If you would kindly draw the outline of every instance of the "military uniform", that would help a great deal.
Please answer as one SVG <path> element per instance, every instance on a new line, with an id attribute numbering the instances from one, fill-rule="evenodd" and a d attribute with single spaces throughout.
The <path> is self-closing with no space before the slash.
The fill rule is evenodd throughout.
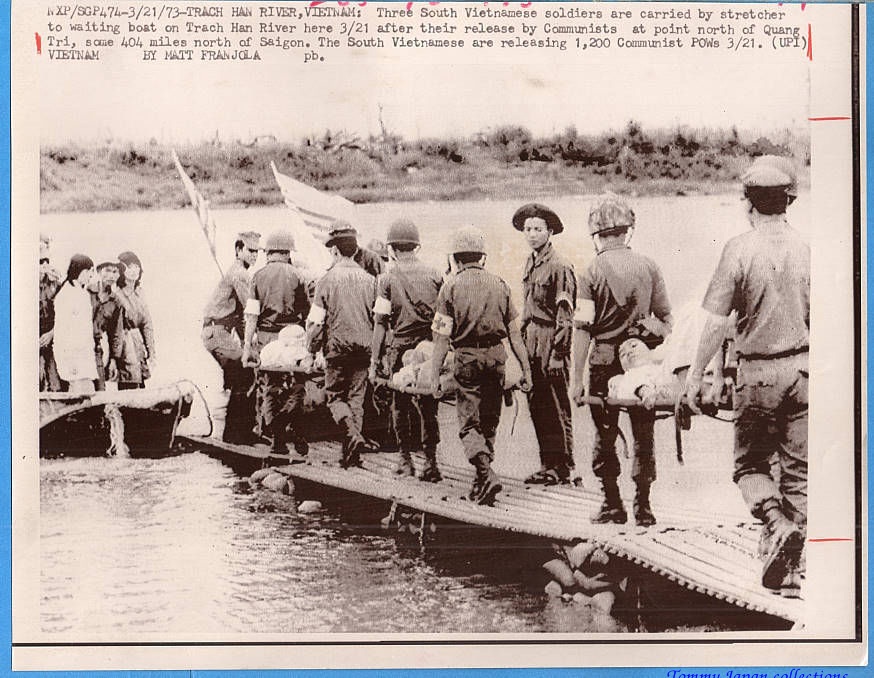
<path id="1" fill-rule="evenodd" d="M 320 341 L 326 362 L 325 384 L 327 403 L 334 420 L 344 429 L 345 437 L 343 466 L 359 464 L 358 454 L 364 446 L 362 431 L 365 397 L 373 328 L 372 311 L 375 300 L 375 278 L 365 271 L 350 258 L 340 258 L 317 283 L 313 303 L 307 322 L 321 327 Z M 318 347 L 311 343 L 311 351 Z"/>
<path id="2" fill-rule="evenodd" d="M 50 266 L 47 262 L 40 266 L 39 291 L 39 331 L 40 337 L 52 331 L 55 323 L 54 299 L 63 282 L 63 278 L 58 271 Z M 63 389 L 54 356 L 52 341 L 48 345 L 39 349 L 39 391 L 59 391 Z"/>
<path id="3" fill-rule="evenodd" d="M 258 350 L 277 338 L 283 328 L 293 324 L 302 325 L 310 307 L 305 282 L 296 268 L 286 261 L 268 260 L 267 264 L 252 276 L 246 315 L 257 315 L 257 333 L 256 346 Z M 280 453 L 287 453 L 286 442 L 293 442 L 298 452 L 305 453 L 307 448 L 302 432 L 303 426 L 302 418 L 305 387 L 303 378 L 281 372 L 257 370 L 257 377 L 261 416 L 264 424 L 273 437 L 274 450 Z M 271 240 L 268 238 L 266 249 L 270 251 L 286 251 L 278 248 L 271 250 Z"/>
<path id="4" fill-rule="evenodd" d="M 112 291 L 102 289 L 95 293 L 91 293 L 91 297 L 93 313 L 93 326 L 95 346 L 95 354 L 98 377 L 95 384 L 97 390 L 105 390 L 105 384 L 110 378 L 108 368 L 112 361 L 116 361 L 116 365 L 122 359 L 124 350 L 124 332 L 122 310 L 120 305 Z M 108 358 L 109 363 L 105 367 L 102 344 L 102 339 L 105 333 L 107 338 Z"/>
<path id="5" fill-rule="evenodd" d="M 204 346 L 222 368 L 224 388 L 230 391 L 223 437 L 225 441 L 235 443 L 249 443 L 253 441 L 253 430 L 255 423 L 255 398 L 250 394 L 255 378 L 254 369 L 242 365 L 242 339 L 244 335 L 244 310 L 249 297 L 251 283 L 248 271 L 238 259 L 222 277 L 205 309 L 201 338 Z"/>

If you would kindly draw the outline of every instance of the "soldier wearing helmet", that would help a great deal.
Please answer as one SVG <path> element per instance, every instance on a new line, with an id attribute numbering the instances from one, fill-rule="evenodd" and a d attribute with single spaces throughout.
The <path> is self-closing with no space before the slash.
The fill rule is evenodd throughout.
<path id="1" fill-rule="evenodd" d="M 395 262 L 391 268 L 377 278 L 377 294 L 374 308 L 375 324 L 369 374 L 371 381 L 376 381 L 387 344 L 387 367 L 393 373 L 402 367 L 402 355 L 422 341 L 431 340 L 431 323 L 434 316 L 438 294 L 443 282 L 441 272 L 417 259 L 417 252 L 420 246 L 420 237 L 416 225 L 410 220 L 402 219 L 390 224 L 386 240 L 389 256 Z M 401 459 L 396 473 L 410 477 L 415 474 L 411 453 L 421 447 L 424 451 L 426 462 L 419 478 L 428 482 L 439 482 L 441 478 L 436 459 L 436 449 L 439 442 L 439 431 L 437 419 L 437 401 L 430 395 L 416 396 L 394 391 L 391 406 L 393 426 Z"/>
<path id="2" fill-rule="evenodd" d="M 609 193 L 595 201 L 590 210 L 589 228 L 596 245 L 597 254 L 587 269 L 580 277 L 574 323 L 577 330 L 574 343 L 574 379 L 573 398 L 582 405 L 584 395 L 583 374 L 587 357 L 589 362 L 589 394 L 603 398 L 607 397 L 609 379 L 623 372 L 618 355 L 618 346 L 630 337 L 638 337 L 650 346 L 658 344 L 669 331 L 672 323 L 671 309 L 661 270 L 655 262 L 629 248 L 630 232 L 635 224 L 635 213 L 622 198 Z M 616 449 L 619 409 L 612 407 L 591 406 L 591 414 L 596 427 L 592 464 L 594 473 L 602 483 L 604 500 L 597 514 L 591 518 L 593 523 L 625 523 L 628 518 L 617 486 L 620 467 Z M 630 413 L 634 444 L 634 461 L 632 475 L 635 484 L 634 514 L 637 525 L 648 526 L 656 523 L 650 504 L 650 488 L 656 477 L 654 450 L 654 412 L 643 408 L 634 408 Z"/>
<path id="3" fill-rule="evenodd" d="M 205 348 L 222 368 L 224 389 L 229 391 L 223 438 L 227 443 L 250 444 L 254 442 L 255 408 L 254 398 L 249 395 L 255 376 L 252 368 L 243 365 L 242 358 L 243 353 L 242 342 L 245 335 L 244 311 L 249 297 L 251 271 L 257 259 L 260 248 L 260 234 L 252 231 L 238 234 L 235 244 L 235 261 L 221 279 L 212 294 L 204 312 L 201 338 Z"/>
<path id="4" fill-rule="evenodd" d="M 334 225 L 326 245 L 331 251 L 335 263 L 316 284 L 312 307 L 306 320 L 308 340 L 311 351 L 322 348 L 326 360 L 325 389 L 328 407 L 334 419 L 344 432 L 344 440 L 341 467 L 361 466 L 360 452 L 374 449 L 374 444 L 363 436 L 364 412 L 373 328 L 372 311 L 376 296 L 376 279 L 355 262 L 353 257 L 358 250 L 356 232 L 341 221 Z"/>
<path id="5" fill-rule="evenodd" d="M 469 499 L 480 504 L 491 505 L 502 486 L 490 466 L 495 454 L 494 443 L 502 405 L 504 365 L 507 357 L 502 340 L 509 338 L 511 349 L 522 366 L 523 376 L 520 384 L 526 391 L 531 381 L 531 372 L 508 285 L 499 277 L 484 270 L 485 254 L 485 239 L 481 230 L 469 227 L 460 229 L 453 238 L 452 257 L 458 269 L 457 274 L 445 282 L 438 295 L 436 311 L 432 325 L 435 346 L 432 359 L 431 374 L 435 395 L 439 395 L 439 374 L 450 345 L 454 350 L 454 375 L 457 383 L 456 408 L 459 424 L 459 434 L 469 461 L 477 469 Z"/>
<path id="6" fill-rule="evenodd" d="M 746 214 L 752 229 L 728 241 L 704 298 L 703 307 L 709 314 L 686 385 L 686 399 L 697 412 L 704 366 L 718 350 L 730 312 L 737 311 L 736 348 L 738 355 L 738 370 L 734 396 L 735 422 L 734 479 L 753 516 L 764 522 L 760 552 L 763 558 L 762 585 L 788 595 L 798 595 L 802 552 L 805 540 L 807 513 L 808 358 L 810 295 L 810 249 L 799 233 L 788 224 L 785 211 L 795 198 L 796 184 L 795 171 L 790 159 L 765 156 L 756 159 L 742 177 Z M 779 479 L 773 478 L 771 461 L 776 456 L 779 467 Z"/>
<path id="7" fill-rule="evenodd" d="M 245 337 L 243 349 L 243 365 L 257 367 L 259 351 L 269 343 L 276 340 L 283 329 L 291 325 L 302 325 L 310 307 L 305 280 L 302 273 L 290 263 L 294 244 L 293 234 L 286 230 L 279 230 L 270 234 L 265 241 L 267 264 L 252 276 L 248 301 L 245 308 Z M 262 421 L 273 441 L 273 451 L 278 454 L 289 455 L 288 444 L 293 443 L 296 454 L 305 455 L 308 451 L 308 445 L 302 433 L 303 419 L 304 383 L 298 376 L 257 369 L 258 396 Z"/>
<path id="8" fill-rule="evenodd" d="M 527 478 L 525 483 L 544 484 L 568 483 L 573 467 L 573 434 L 569 386 L 573 311 L 576 297 L 576 281 L 573 267 L 559 256 L 550 239 L 563 231 L 563 225 L 557 214 L 546 206 L 531 202 L 518 209 L 512 219 L 513 228 L 524 233 L 532 252 L 527 261 L 523 278 L 524 300 L 521 329 L 531 367 L 532 387 L 528 394 L 529 409 L 537 438 L 541 463 L 540 470 Z"/>

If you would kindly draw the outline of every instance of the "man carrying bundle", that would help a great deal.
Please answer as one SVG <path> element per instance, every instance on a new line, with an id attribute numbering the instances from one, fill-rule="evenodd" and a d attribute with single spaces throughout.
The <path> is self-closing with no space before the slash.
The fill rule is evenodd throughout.
<path id="1" fill-rule="evenodd" d="M 734 391 L 735 427 L 735 464 L 733 477 L 752 515 L 763 522 L 759 553 L 763 560 L 762 585 L 791 598 L 799 595 L 802 556 L 807 522 L 809 336 L 810 304 L 810 247 L 787 221 L 785 211 L 795 198 L 795 170 L 789 159 L 763 155 L 741 176 L 751 229 L 727 242 L 702 304 L 709 315 L 686 384 L 686 400 L 693 411 L 700 411 L 697 402 L 701 390 L 704 368 L 718 350 L 731 312 L 737 311 L 736 349 L 738 353 L 737 383 Z M 774 479 L 772 462 L 775 458 L 780 477 Z"/>
<path id="2" fill-rule="evenodd" d="M 250 395 L 255 378 L 253 369 L 244 365 L 242 341 L 245 333 L 244 311 L 249 297 L 250 272 L 257 259 L 259 251 L 260 234 L 252 231 L 238 234 L 235 244 L 235 261 L 218 283 L 205 309 L 201 339 L 205 347 L 222 369 L 224 389 L 229 390 L 229 394 L 223 436 L 224 441 L 237 444 L 253 444 L 256 440 L 253 430 L 255 422 L 255 406 L 254 397 Z"/>
<path id="3" fill-rule="evenodd" d="M 569 484 L 571 471 L 574 467 L 572 413 L 568 395 L 573 313 L 576 296 L 576 282 L 573 267 L 562 259 L 554 249 L 551 237 L 563 232 L 563 224 L 555 212 L 541 204 L 531 203 L 518 209 L 512 219 L 513 228 L 524 233 L 532 252 L 527 261 L 523 281 L 525 295 L 521 329 L 531 366 L 532 387 L 528 394 L 529 407 L 538 443 L 542 468 L 524 481 L 528 484 Z"/>
<path id="4" fill-rule="evenodd" d="M 358 248 L 354 229 L 345 229 L 341 223 L 333 228 L 326 244 L 334 258 L 334 263 L 324 276 L 317 282 L 312 306 L 307 317 L 307 340 L 311 352 L 323 351 L 326 362 L 325 385 L 328 408 L 337 424 L 341 426 L 344 436 L 341 467 L 361 466 L 360 453 L 372 448 L 362 434 L 364 406 L 373 329 L 372 311 L 375 302 L 376 279 L 353 260 Z"/>
<path id="5" fill-rule="evenodd" d="M 660 343 L 669 332 L 673 321 L 663 276 L 658 264 L 628 247 L 629 233 L 635 224 L 635 214 L 625 201 L 612 193 L 593 203 L 589 216 L 589 228 L 596 245 L 596 257 L 580 278 L 575 316 L 574 365 L 574 400 L 579 405 L 584 403 L 583 373 L 587 358 L 590 366 L 589 395 L 607 399 L 609 379 L 623 372 L 618 353 L 618 346 L 631 337 L 637 337 L 651 347 Z M 595 436 L 592 466 L 603 487 L 604 500 L 597 514 L 591 518 L 593 523 L 625 523 L 628 518 L 617 486 L 620 467 L 616 449 L 619 409 L 614 407 L 593 405 L 590 409 L 595 426 Z M 635 483 L 634 515 L 637 525 L 650 526 L 656 522 L 650 506 L 650 488 L 656 477 L 654 450 L 654 411 L 643 408 L 631 408 L 630 415 L 634 444 L 633 479 Z"/>
<path id="6" fill-rule="evenodd" d="M 289 231 L 279 230 L 267 237 L 265 247 L 268 262 L 252 278 L 248 300 L 245 309 L 245 338 L 243 350 L 243 365 L 257 367 L 259 351 L 269 343 L 277 340 L 281 331 L 292 324 L 302 326 L 310 308 L 305 282 L 299 270 L 290 263 L 290 254 L 294 247 L 293 235 Z M 305 387 L 305 376 L 290 373 L 258 369 L 257 376 L 262 420 L 273 440 L 274 454 L 289 455 L 288 442 L 293 443 L 295 452 L 302 457 L 308 453 L 308 444 L 301 432 Z"/>
<path id="7" fill-rule="evenodd" d="M 531 382 L 530 368 L 507 284 L 499 277 L 484 270 L 485 255 L 485 236 L 479 229 L 468 227 L 459 230 L 454 237 L 452 256 L 458 268 L 458 273 L 444 284 L 438 296 L 436 313 L 432 325 L 435 346 L 431 366 L 435 397 L 440 395 L 440 371 L 451 343 L 454 350 L 454 376 L 457 383 L 456 410 L 459 422 L 459 434 L 469 461 L 477 469 L 469 498 L 478 504 L 492 505 L 502 486 L 491 466 L 495 453 L 494 446 L 503 400 L 503 382 L 506 354 L 502 341 L 509 338 L 511 348 L 522 367 L 521 389 L 527 390 Z"/>
<path id="8" fill-rule="evenodd" d="M 369 374 L 371 382 L 375 381 L 378 374 L 389 329 L 391 334 L 388 347 L 388 365 L 392 374 L 401 368 L 404 353 L 415 348 L 420 342 L 431 340 L 431 323 L 434 316 L 438 293 L 443 282 L 441 273 L 434 268 L 421 263 L 415 254 L 420 246 L 420 237 L 416 225 L 407 219 L 393 222 L 388 231 L 387 246 L 394 264 L 390 271 L 379 276 L 377 280 L 377 297 L 374 307 L 375 325 Z M 437 401 L 430 395 L 415 396 L 395 390 L 392 394 L 392 418 L 401 458 L 397 471 L 399 475 L 411 476 L 415 474 L 411 453 L 422 445 L 427 463 L 419 478 L 428 482 L 439 482 L 442 478 L 437 465 L 436 450 L 439 439 L 437 416 Z"/>

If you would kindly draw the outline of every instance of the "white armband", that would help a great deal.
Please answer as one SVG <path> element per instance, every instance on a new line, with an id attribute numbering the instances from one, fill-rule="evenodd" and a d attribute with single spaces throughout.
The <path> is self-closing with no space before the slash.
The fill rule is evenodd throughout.
<path id="1" fill-rule="evenodd" d="M 453 328 L 453 319 L 438 312 L 434 317 L 431 328 L 434 333 L 444 336 L 451 336 Z"/>
<path id="2" fill-rule="evenodd" d="M 306 321 L 307 323 L 318 324 L 323 324 L 326 316 L 326 310 L 319 306 L 314 304 L 311 307 L 308 315 Z"/>
<path id="3" fill-rule="evenodd" d="M 250 315 L 259 316 L 261 311 L 260 302 L 256 298 L 251 298 L 247 300 L 244 312 L 245 315 Z"/>
<path id="4" fill-rule="evenodd" d="M 589 325 L 594 322 L 595 316 L 595 308 L 593 300 L 585 299 L 577 299 L 577 306 L 574 315 L 574 323 Z"/>
<path id="5" fill-rule="evenodd" d="M 387 299 L 381 296 L 377 297 L 373 309 L 374 313 L 382 315 L 391 315 L 392 310 L 391 306 L 391 302 Z"/>
<path id="6" fill-rule="evenodd" d="M 573 299 L 571 295 L 565 291 L 561 291 L 556 296 L 556 305 L 563 303 L 567 304 L 569 308 L 574 309 Z"/>

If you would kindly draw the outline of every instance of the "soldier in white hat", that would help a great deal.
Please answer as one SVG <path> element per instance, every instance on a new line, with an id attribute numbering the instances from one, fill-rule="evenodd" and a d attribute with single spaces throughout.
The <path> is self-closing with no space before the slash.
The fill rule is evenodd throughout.
<path id="1" fill-rule="evenodd" d="M 250 444 L 254 443 L 255 407 L 254 398 L 249 395 L 254 381 L 254 371 L 242 363 L 242 342 L 245 332 L 244 312 L 249 296 L 251 270 L 257 259 L 260 248 L 260 234 L 251 231 L 238 234 L 235 244 L 235 261 L 218 283 L 204 311 L 203 326 L 201 338 L 205 348 L 222 368 L 224 388 L 230 392 L 227 406 L 223 441 L 240 444 Z"/>
<path id="2" fill-rule="evenodd" d="M 660 343 L 670 330 L 673 320 L 663 276 L 657 264 L 629 247 L 630 234 L 635 224 L 635 213 L 624 200 L 611 193 L 595 201 L 590 210 L 589 227 L 598 253 L 579 280 L 577 304 L 574 319 L 576 330 L 574 344 L 574 400 L 581 405 L 584 392 L 583 373 L 587 358 L 589 362 L 589 394 L 606 399 L 609 379 L 623 372 L 618 353 L 618 346 L 631 337 L 639 338 L 651 347 Z M 592 465 L 594 473 L 602 483 L 604 500 L 597 514 L 591 518 L 593 523 L 626 523 L 627 517 L 618 486 L 620 466 L 616 450 L 619 409 L 614 407 L 591 406 L 591 415 L 596 427 Z M 650 504 L 650 488 L 656 477 L 654 450 L 654 411 L 642 408 L 633 408 L 630 415 L 634 444 L 634 458 L 632 477 L 635 483 L 634 515 L 637 525 L 650 526 L 656 522 Z"/>
<path id="3" fill-rule="evenodd" d="M 751 229 L 727 242 L 704 299 L 703 308 L 710 313 L 686 382 L 686 400 L 696 412 L 704 368 L 720 346 L 730 312 L 737 311 L 736 345 L 738 368 L 734 397 L 735 421 L 735 465 L 733 477 L 753 516 L 763 521 L 760 554 L 763 560 L 762 585 L 788 596 L 798 595 L 807 517 L 808 363 L 810 296 L 810 247 L 786 219 L 786 210 L 796 197 L 795 169 L 788 159 L 765 155 L 755 160 L 742 177 L 747 215 Z M 780 479 L 773 478 L 771 463 L 776 455 Z"/>

